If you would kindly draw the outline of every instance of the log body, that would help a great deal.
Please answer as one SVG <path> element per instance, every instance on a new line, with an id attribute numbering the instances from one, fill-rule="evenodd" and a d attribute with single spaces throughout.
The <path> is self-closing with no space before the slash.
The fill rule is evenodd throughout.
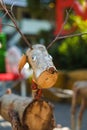
<path id="1" fill-rule="evenodd" d="M 10 121 L 9 114 L 7 114 L 11 111 L 9 110 L 13 110 L 17 112 L 18 112 L 20 120 L 22 123 L 23 114 L 26 108 L 31 101 L 31 99 L 30 98 L 22 97 L 18 96 L 14 94 L 6 94 L 0 98 L 1 101 L 0 105 L 1 103 L 0 108 L 0 113 L 4 118 L 5 119 L 8 121 Z"/>
<path id="2" fill-rule="evenodd" d="M 55 123 L 56 125 L 54 118 L 53 112 L 52 105 L 46 102 L 47 101 L 39 100 L 38 101 L 36 100 L 32 101 L 32 99 L 26 97 L 22 97 L 12 94 L 7 94 L 3 95 L 0 99 L 0 113 L 3 118 L 11 123 L 12 123 L 12 120 L 9 115 L 10 111 L 13 111 L 17 113 L 18 115 L 18 117 L 22 126 L 24 127 L 22 128 L 28 128 L 25 130 L 51 130 L 56 126 Z"/>

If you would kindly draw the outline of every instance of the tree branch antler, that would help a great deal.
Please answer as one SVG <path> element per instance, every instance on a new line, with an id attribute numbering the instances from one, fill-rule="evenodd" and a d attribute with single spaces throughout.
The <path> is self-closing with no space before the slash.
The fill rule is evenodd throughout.
<path id="1" fill-rule="evenodd" d="M 71 12 L 72 6 L 68 12 L 66 10 L 66 17 L 64 22 L 61 28 L 61 29 L 57 35 L 53 40 L 47 47 L 48 50 L 57 40 L 58 40 L 67 38 L 79 36 L 87 34 L 87 32 L 80 33 L 72 34 L 68 35 L 60 36 L 63 30 L 65 25 L 67 22 L 69 15 L 70 10 Z"/>
<path id="2" fill-rule="evenodd" d="M 22 37 L 22 38 L 28 46 L 32 49 L 32 46 L 27 39 L 20 30 L 14 18 L 9 12 L 5 4 L 4 4 L 3 0 L 0 0 L 0 4 L 3 9 L 12 21 L 13 22 L 16 29 L 20 34 Z"/>
<path id="3" fill-rule="evenodd" d="M 62 32 L 66 23 L 67 23 L 68 18 L 69 14 L 66 9 L 66 17 L 64 22 L 61 28 L 61 29 L 53 41 L 48 45 L 47 49 L 51 47 L 54 43 L 56 40 L 60 40 L 58 39 Z"/>

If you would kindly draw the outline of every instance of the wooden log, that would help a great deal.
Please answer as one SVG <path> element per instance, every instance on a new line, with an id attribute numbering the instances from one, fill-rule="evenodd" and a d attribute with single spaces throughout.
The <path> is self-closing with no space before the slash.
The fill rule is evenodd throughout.
<path id="1" fill-rule="evenodd" d="M 53 130 L 54 127 L 55 129 L 56 124 L 54 119 L 53 108 L 51 104 L 43 100 L 33 100 L 27 97 L 23 97 L 13 94 L 7 94 L 3 95 L 0 99 L 0 114 L 5 120 L 9 121 L 12 125 L 13 130 Z"/>
<path id="2" fill-rule="evenodd" d="M 28 62 L 31 66 L 33 70 L 33 77 L 34 81 L 38 84 L 39 88 L 45 89 L 48 88 L 52 87 L 56 82 L 57 80 L 58 74 L 57 70 L 54 65 L 52 59 L 52 58 L 48 53 L 45 46 L 40 44 L 35 44 L 37 45 L 32 45 L 32 49 L 29 48 L 26 52 L 22 57 L 20 61 L 19 62 L 18 68 L 19 72 L 21 71 L 26 62 Z"/>

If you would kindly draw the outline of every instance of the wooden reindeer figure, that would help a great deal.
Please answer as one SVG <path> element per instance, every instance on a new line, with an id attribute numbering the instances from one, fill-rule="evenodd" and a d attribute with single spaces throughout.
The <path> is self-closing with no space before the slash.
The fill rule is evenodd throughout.
<path id="1" fill-rule="evenodd" d="M 86 107 L 87 99 L 87 81 L 79 81 L 75 82 L 75 83 L 73 87 L 73 95 L 72 100 L 71 115 L 71 124 L 72 130 L 81 130 L 81 126 L 83 114 Z M 77 123 L 76 122 L 76 109 L 77 101 L 80 96 L 81 100 L 81 103 L 80 110 L 78 114 Z"/>

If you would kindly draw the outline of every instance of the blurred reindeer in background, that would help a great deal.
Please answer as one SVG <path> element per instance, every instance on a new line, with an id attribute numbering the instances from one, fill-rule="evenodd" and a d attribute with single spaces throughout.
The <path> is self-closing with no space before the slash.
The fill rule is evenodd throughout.
<path id="1" fill-rule="evenodd" d="M 72 104 L 71 111 L 71 124 L 72 130 L 81 130 L 81 126 L 83 114 L 85 110 L 87 103 L 87 81 L 78 81 L 74 83 L 73 88 Z M 76 108 L 77 102 L 80 97 L 81 99 L 81 103 L 80 110 L 78 114 L 77 123 L 76 122 Z"/>

